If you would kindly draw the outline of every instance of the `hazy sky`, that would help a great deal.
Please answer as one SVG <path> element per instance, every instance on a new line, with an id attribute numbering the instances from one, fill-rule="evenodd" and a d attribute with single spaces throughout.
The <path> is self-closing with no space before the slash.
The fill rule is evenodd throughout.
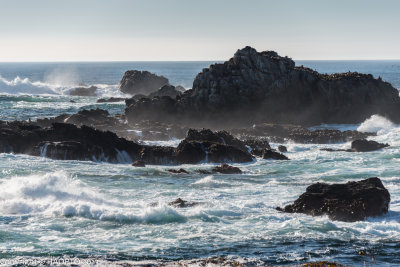
<path id="1" fill-rule="evenodd" d="M 130 61 L 155 60 L 224 60 L 230 58 L 237 49 L 250 44 L 258 50 L 275 50 L 281 55 L 286 55 L 296 59 L 400 59 L 400 0 L 270 0 L 139 0 L 0 0 L 0 61 L 95 61 L 99 60 Z"/>

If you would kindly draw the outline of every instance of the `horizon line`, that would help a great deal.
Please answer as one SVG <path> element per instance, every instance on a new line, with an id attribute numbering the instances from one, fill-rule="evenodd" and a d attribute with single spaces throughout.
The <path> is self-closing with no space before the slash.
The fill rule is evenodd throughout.
<path id="1" fill-rule="evenodd" d="M 3 63 L 101 63 L 99 62 L 106 63 L 118 63 L 141 62 L 224 62 L 230 60 L 212 59 L 207 60 L 201 59 L 203 60 L 30 60 L 2 61 L 0 59 L 0 64 Z M 388 59 L 296 59 L 290 58 L 294 61 L 351 61 L 400 61 L 400 58 Z"/>

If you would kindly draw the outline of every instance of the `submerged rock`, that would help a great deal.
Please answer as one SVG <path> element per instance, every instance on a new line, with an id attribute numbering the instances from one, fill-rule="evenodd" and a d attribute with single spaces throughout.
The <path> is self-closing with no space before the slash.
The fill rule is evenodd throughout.
<path id="1" fill-rule="evenodd" d="M 125 72 L 122 79 L 120 83 L 120 90 L 125 93 L 133 95 L 140 94 L 148 95 L 149 94 L 156 91 L 161 87 L 170 83 L 167 78 L 146 71 L 130 70 Z"/>
<path id="2" fill-rule="evenodd" d="M 180 198 L 179 198 L 173 201 L 168 203 L 169 206 L 175 206 L 173 207 L 183 208 L 196 206 L 202 203 L 198 202 L 192 202 L 186 201 Z"/>
<path id="3" fill-rule="evenodd" d="M 72 90 L 71 90 L 69 94 L 72 96 L 96 96 L 97 94 L 96 92 L 98 88 L 95 86 L 91 86 L 89 87 L 78 87 Z"/>
<path id="4" fill-rule="evenodd" d="M 351 149 L 341 149 L 323 148 L 319 149 L 323 151 L 334 152 L 368 152 L 378 150 L 387 147 L 389 147 L 389 144 L 377 143 L 379 142 L 364 139 L 360 139 L 352 142 L 351 147 Z"/>
<path id="5" fill-rule="evenodd" d="M 381 149 L 389 146 L 389 144 L 387 144 L 379 143 L 375 141 L 363 139 L 359 140 L 357 140 L 353 141 L 351 145 L 351 149 L 356 152 L 367 152 Z"/>
<path id="6" fill-rule="evenodd" d="M 303 213 L 315 216 L 328 215 L 330 219 L 351 222 L 364 220 L 368 217 L 373 217 L 380 216 L 388 212 L 390 200 L 390 195 L 388 191 L 383 185 L 379 178 L 374 177 L 356 182 L 349 182 L 345 184 L 335 184 L 317 183 L 307 187 L 306 192 L 301 195 L 293 204 L 288 205 L 283 208 L 277 208 L 278 210 L 291 213 Z"/>
<path id="7" fill-rule="evenodd" d="M 239 168 L 231 166 L 227 164 L 223 164 L 220 166 L 215 167 L 212 169 L 214 173 L 215 172 L 216 172 L 224 174 L 241 174 L 242 172 Z"/>
<path id="8" fill-rule="evenodd" d="M 99 103 L 106 103 L 119 102 L 124 101 L 127 99 L 125 98 L 112 97 L 108 98 L 102 98 L 97 100 L 96 102 Z"/>
<path id="9" fill-rule="evenodd" d="M 189 172 L 182 168 L 178 169 L 168 169 L 167 171 L 171 173 L 178 174 L 183 174 L 181 173 L 188 174 L 189 174 Z"/>

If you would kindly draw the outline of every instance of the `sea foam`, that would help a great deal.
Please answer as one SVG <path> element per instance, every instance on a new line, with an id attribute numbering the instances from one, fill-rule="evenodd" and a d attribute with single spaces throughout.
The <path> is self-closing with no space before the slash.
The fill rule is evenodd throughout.
<path id="1" fill-rule="evenodd" d="M 0 76 L 0 94 L 11 95 L 63 95 L 68 96 L 70 92 L 81 85 L 68 82 L 62 83 L 63 80 L 49 80 L 49 82 L 32 81 L 28 78 L 22 78 L 18 76 L 11 80 L 8 80 Z M 117 89 L 118 85 L 98 84 L 92 84 L 97 87 L 96 93 L 98 97 L 122 97 L 125 95 Z M 93 86 L 91 85 L 87 85 L 88 87 Z"/>
<path id="2" fill-rule="evenodd" d="M 357 131 L 364 132 L 375 132 L 379 134 L 379 133 L 386 132 L 394 128 L 395 126 L 391 121 L 386 118 L 379 115 L 372 115 L 372 116 L 363 122 L 357 129 Z"/>
<path id="3" fill-rule="evenodd" d="M 154 223 L 158 224 L 174 222 L 186 222 L 186 217 L 180 214 L 174 209 L 168 206 L 161 206 L 153 207 L 128 205 L 119 200 L 114 198 L 110 201 L 110 197 L 100 193 L 80 181 L 74 179 L 64 172 L 54 172 L 42 175 L 37 174 L 28 176 L 13 177 L 5 180 L 0 184 L 0 213 L 4 215 L 31 215 L 54 216 L 79 217 L 96 220 L 121 222 L 122 223 Z"/>

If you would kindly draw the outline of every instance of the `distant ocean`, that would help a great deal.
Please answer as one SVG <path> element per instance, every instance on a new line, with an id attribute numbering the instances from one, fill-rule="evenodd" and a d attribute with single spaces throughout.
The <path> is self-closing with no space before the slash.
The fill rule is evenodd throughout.
<path id="1" fill-rule="evenodd" d="M 240 175 L 201 174 L 175 175 L 167 172 L 168 166 L 149 166 L 145 168 L 134 168 L 128 164 L 111 164 L 98 162 L 62 161 L 24 155 L 0 154 L 0 260 L 33 257 L 39 259 L 64 256 L 115 261 L 172 260 L 216 256 L 235 256 L 244 262 L 258 260 L 268 265 L 298 264 L 310 261 L 329 260 L 351 265 L 368 266 L 375 262 L 381 266 L 400 266 L 400 127 L 381 117 L 375 116 L 359 125 L 327 125 L 323 127 L 377 131 L 377 136 L 370 139 L 390 144 L 390 148 L 370 153 L 353 153 L 320 151 L 321 147 L 348 148 L 350 143 L 324 145 L 287 143 L 289 162 L 258 159 L 251 164 L 234 164 L 245 172 Z M 125 103 L 96 103 L 97 98 L 123 95 L 118 89 L 118 84 L 127 69 L 147 70 L 167 77 L 171 84 L 191 88 L 195 75 L 213 62 L 73 62 L 69 63 L 0 63 L 0 120 L 24 120 L 55 116 L 64 113 L 71 114 L 83 109 L 98 108 L 107 109 L 111 114 L 123 113 Z M 332 221 L 325 217 L 313 217 L 301 214 L 284 214 L 274 209 L 292 202 L 311 184 L 317 182 L 345 182 L 374 176 L 380 177 L 392 196 L 389 214 L 378 218 L 370 218 L 363 222 L 349 223 Z M 400 61 L 297 61 L 295 65 L 303 65 L 324 73 L 356 71 L 380 77 L 400 90 Z M 70 97 L 68 91 L 81 84 L 99 86 L 98 97 Z M 173 208 L 166 204 L 180 197 L 186 200 L 203 202 L 206 204 L 186 209 Z M 186 170 L 209 169 L 214 164 L 184 165 Z M 179 140 L 172 140 L 166 144 L 176 145 Z M 159 206 L 150 206 L 159 201 Z"/>

